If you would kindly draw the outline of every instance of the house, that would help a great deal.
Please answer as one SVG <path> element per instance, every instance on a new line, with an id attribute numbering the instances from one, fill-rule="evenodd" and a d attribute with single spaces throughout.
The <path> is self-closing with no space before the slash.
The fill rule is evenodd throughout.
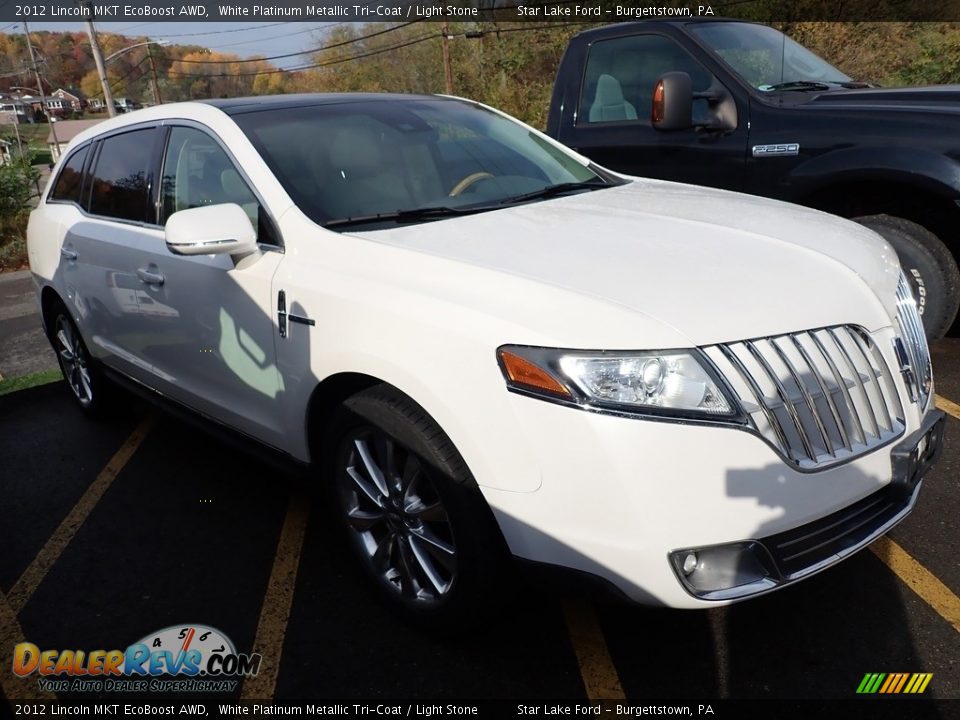
<path id="1" fill-rule="evenodd" d="M 106 106 L 103 98 L 96 97 L 88 99 L 88 109 L 92 112 L 100 112 L 104 110 Z"/>
<path id="2" fill-rule="evenodd" d="M 50 149 L 52 162 L 56 162 L 71 140 L 81 132 L 103 121 L 99 119 L 91 120 L 66 120 L 57 122 L 51 125 L 50 131 L 48 135 L 47 142 Z M 56 140 L 53 139 L 55 134 Z"/>
<path id="3" fill-rule="evenodd" d="M 137 109 L 141 109 L 143 105 L 137 101 L 127 98 L 116 98 L 114 101 L 115 108 L 118 113 L 123 113 L 130 112 Z"/>
<path id="4" fill-rule="evenodd" d="M 0 124 L 10 124 L 15 123 L 19 124 L 31 121 L 31 115 L 28 111 L 28 107 L 19 96 L 4 93 L 0 93 Z"/>
<path id="5" fill-rule="evenodd" d="M 74 88 L 59 88 L 47 98 L 46 104 L 51 113 L 60 114 L 68 114 L 72 112 L 81 113 L 86 105 L 86 98 L 82 92 Z"/>

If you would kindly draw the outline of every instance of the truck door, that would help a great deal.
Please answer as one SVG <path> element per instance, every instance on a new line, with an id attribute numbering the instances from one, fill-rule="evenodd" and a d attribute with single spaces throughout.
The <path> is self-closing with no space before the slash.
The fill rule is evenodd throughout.
<path id="1" fill-rule="evenodd" d="M 745 160 L 748 137 L 747 107 L 738 107 L 737 128 L 727 133 L 690 129 L 665 132 L 653 129 L 650 119 L 653 90 L 658 78 L 666 72 L 683 71 L 691 76 L 694 93 L 706 91 L 714 85 L 723 87 L 715 76 L 673 38 L 651 32 L 601 40 L 591 44 L 582 78 L 577 107 L 571 120 L 565 121 L 560 140 L 604 166 L 629 174 L 732 189 L 741 189 L 744 182 Z M 694 122 L 703 121 L 708 111 L 708 101 L 700 98 L 693 103 Z"/>

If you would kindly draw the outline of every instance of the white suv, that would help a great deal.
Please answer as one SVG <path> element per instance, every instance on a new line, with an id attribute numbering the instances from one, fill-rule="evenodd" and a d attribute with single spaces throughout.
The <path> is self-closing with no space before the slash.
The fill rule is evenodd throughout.
<path id="1" fill-rule="evenodd" d="M 908 515 L 942 441 L 942 414 L 933 409 L 930 359 L 915 305 L 890 245 L 862 226 L 808 209 L 727 192 L 616 175 L 494 109 L 461 99 L 402 95 L 315 95 L 224 100 L 153 107 L 99 124 L 74 139 L 29 225 L 29 255 L 47 331 L 76 400 L 89 411 L 102 410 L 110 382 L 125 383 L 315 470 L 339 506 L 350 547 L 376 587 L 408 616 L 438 622 L 461 619 L 504 591 L 495 578 L 511 556 L 594 579 L 636 602 L 691 608 L 714 606 L 775 589 L 825 568 L 864 546 Z"/>

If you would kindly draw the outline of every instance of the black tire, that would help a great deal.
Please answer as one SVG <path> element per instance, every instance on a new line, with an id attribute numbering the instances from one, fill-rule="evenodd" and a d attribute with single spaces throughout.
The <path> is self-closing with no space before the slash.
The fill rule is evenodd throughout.
<path id="1" fill-rule="evenodd" d="M 952 254 L 936 235 L 917 223 L 898 217 L 883 214 L 854 218 L 855 221 L 875 231 L 891 244 L 896 251 L 905 273 L 910 283 L 920 311 L 925 331 L 929 340 L 941 339 L 950 328 L 960 307 L 960 272 Z"/>
<path id="2" fill-rule="evenodd" d="M 389 385 L 379 385 L 352 396 L 335 412 L 325 437 L 323 456 L 327 459 L 326 475 L 343 532 L 362 572 L 385 603 L 404 618 L 420 627 L 437 630 L 463 630 L 499 609 L 508 568 L 506 547 L 494 518 L 470 472 L 449 438 L 423 408 Z M 383 468 L 389 493 L 378 491 L 358 449 L 362 443 L 373 463 Z M 454 550 L 452 555 L 432 544 L 436 541 Z M 423 510 L 419 516 L 406 512 L 406 508 Z M 351 472 L 364 482 L 365 493 Z"/>
<path id="3" fill-rule="evenodd" d="M 95 360 L 91 356 L 77 327 L 63 303 L 58 301 L 50 309 L 47 319 L 47 335 L 57 357 L 58 363 L 67 385 L 75 401 L 84 412 L 93 417 L 106 417 L 115 406 L 116 396 L 116 388 L 103 375 Z"/>

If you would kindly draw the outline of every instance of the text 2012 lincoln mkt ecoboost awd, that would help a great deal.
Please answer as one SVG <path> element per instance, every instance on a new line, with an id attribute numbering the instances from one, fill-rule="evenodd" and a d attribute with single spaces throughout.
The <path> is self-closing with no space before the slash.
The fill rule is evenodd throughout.
<path id="1" fill-rule="evenodd" d="M 502 579 L 512 559 L 568 571 L 639 603 L 698 609 L 752 597 L 814 574 L 864 547 L 909 514 L 942 441 L 943 415 L 933 408 L 931 364 L 915 303 L 892 248 L 873 231 L 827 214 L 767 199 L 613 173 L 502 113 L 474 102 L 430 95 L 287 95 L 174 104 L 142 110 L 98 124 L 72 141 L 29 224 L 29 258 L 48 335 L 79 406 L 92 413 L 108 411 L 114 385 L 123 384 L 310 469 L 338 507 L 348 550 L 383 597 L 411 619 L 451 624 L 509 594 L 514 585 Z"/>

